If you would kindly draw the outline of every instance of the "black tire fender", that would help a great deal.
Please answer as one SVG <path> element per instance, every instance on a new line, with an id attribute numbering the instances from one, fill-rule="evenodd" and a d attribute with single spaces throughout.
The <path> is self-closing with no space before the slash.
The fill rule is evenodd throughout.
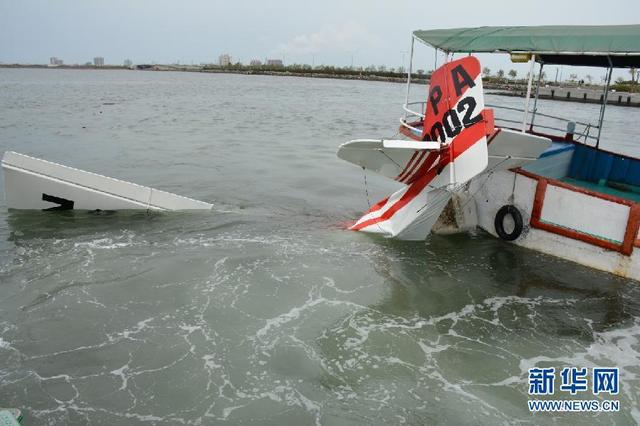
<path id="1" fill-rule="evenodd" d="M 498 211 L 495 217 L 494 224 L 496 232 L 500 238 L 506 241 L 514 241 L 522 234 L 523 228 L 523 220 L 522 215 L 514 205 L 503 205 Z M 504 228 L 504 218 L 510 214 L 514 222 L 514 228 L 511 233 L 507 233 Z"/>

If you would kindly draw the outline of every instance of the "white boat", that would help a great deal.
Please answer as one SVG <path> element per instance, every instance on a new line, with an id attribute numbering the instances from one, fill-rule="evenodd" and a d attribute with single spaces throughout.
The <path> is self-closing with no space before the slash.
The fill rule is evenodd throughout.
<path id="1" fill-rule="evenodd" d="M 408 185 L 401 195 L 409 191 L 414 182 L 433 169 L 414 165 L 421 144 L 436 157 L 435 164 L 455 150 L 458 136 L 443 139 L 429 131 L 430 119 L 440 106 L 431 102 L 442 97 L 454 100 L 446 105 L 464 113 L 450 87 L 434 92 L 433 76 L 427 101 L 409 102 L 414 45 L 416 40 L 446 53 L 447 62 L 433 74 L 454 64 L 454 54 L 507 52 L 515 62 L 528 61 L 531 65 L 521 121 L 506 117 L 499 106 L 487 104 L 482 113 L 485 122 L 495 121 L 495 127 L 487 128 L 488 162 L 478 153 L 471 162 L 485 163 L 486 167 L 465 181 L 433 180 L 425 195 L 418 195 L 421 205 L 397 207 L 399 199 L 395 194 L 375 205 L 351 229 L 404 239 L 423 239 L 433 230 L 449 232 L 480 227 L 492 235 L 515 244 L 618 275 L 640 280 L 640 240 L 638 236 L 640 215 L 640 159 L 601 150 L 600 144 L 611 75 L 614 68 L 640 67 L 640 25 L 609 26 L 488 27 L 419 31 L 413 33 L 405 112 L 399 128 L 406 140 L 391 143 L 357 140 L 341 145 L 338 157 Z M 608 70 L 597 124 L 583 123 L 542 114 L 537 108 L 537 95 L 544 65 L 602 66 Z M 536 66 L 538 84 L 532 97 L 532 89 Z M 414 170 L 410 180 L 402 170 Z M 448 123 L 453 128 L 457 117 Z M 358 226 L 364 222 L 373 226 Z M 548 125 L 559 121 L 562 125 Z"/>
<path id="2" fill-rule="evenodd" d="M 213 206 L 211 204 L 151 188 L 54 163 L 14 152 L 6 151 L 2 160 L 2 167 L 4 174 L 6 204 L 10 209 L 37 210 L 144 210 L 160 211 L 183 210 L 210 210 Z"/>

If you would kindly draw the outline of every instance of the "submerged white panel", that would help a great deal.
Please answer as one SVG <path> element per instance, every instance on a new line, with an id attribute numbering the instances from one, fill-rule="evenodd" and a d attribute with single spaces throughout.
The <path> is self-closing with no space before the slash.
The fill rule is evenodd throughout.
<path id="1" fill-rule="evenodd" d="M 8 207 L 14 209 L 49 209 L 106 210 L 140 209 L 149 210 L 188 210 L 201 209 L 208 210 L 212 208 L 212 204 L 207 203 L 159 190 L 69 167 L 17 153 L 9 151 L 4 154 L 2 162 L 5 180 L 5 195 Z"/>

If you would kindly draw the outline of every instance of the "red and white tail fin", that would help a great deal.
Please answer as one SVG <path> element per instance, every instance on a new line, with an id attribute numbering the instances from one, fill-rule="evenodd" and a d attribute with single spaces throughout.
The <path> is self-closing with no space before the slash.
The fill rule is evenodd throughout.
<path id="1" fill-rule="evenodd" d="M 484 171 L 488 163 L 488 154 L 486 135 L 493 131 L 493 123 L 487 123 L 484 104 L 480 62 L 473 55 L 456 60 L 447 63 L 432 73 L 427 108 L 423 130 L 423 140 L 439 141 L 449 158 L 442 158 L 441 162 L 448 162 L 450 178 L 448 184 L 462 184 Z"/>
<path id="2" fill-rule="evenodd" d="M 451 196 L 451 191 L 455 186 L 466 182 L 484 171 L 488 163 L 487 135 L 493 132 L 493 116 L 484 106 L 480 64 L 476 57 L 468 57 L 446 63 L 432 74 L 422 139 L 426 141 L 436 141 L 440 143 L 440 150 L 417 152 L 409 161 L 419 165 L 411 168 L 410 178 L 401 181 L 408 185 L 375 205 L 350 229 L 382 234 L 403 239 L 418 240 L 426 237 Z M 412 144 L 407 144 L 407 149 L 415 149 Z M 417 154 L 420 161 L 413 159 Z M 400 150 L 400 145 L 392 147 Z"/>

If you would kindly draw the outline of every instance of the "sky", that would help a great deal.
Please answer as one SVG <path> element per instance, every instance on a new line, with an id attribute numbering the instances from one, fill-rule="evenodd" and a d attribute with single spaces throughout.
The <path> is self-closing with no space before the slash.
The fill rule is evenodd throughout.
<path id="1" fill-rule="evenodd" d="M 287 64 L 300 63 L 312 64 L 397 67 L 408 64 L 411 32 L 417 29 L 427 29 L 493 25 L 640 24 L 640 0 L 587 0 L 575 1 L 553 0 L 531 0 L 526 2 L 483 0 L 434 1 L 394 0 L 325 0 L 312 2 L 283 0 L 256 1 L 239 0 L 0 0 L 0 63 L 48 63 L 51 56 L 62 58 L 66 64 L 84 63 L 103 55 L 107 64 L 122 64 L 126 58 L 136 63 L 215 63 L 221 53 L 229 53 L 235 61 L 246 63 L 253 59 L 280 58 Z M 515 68 L 521 76 L 527 73 L 527 65 L 511 64 L 507 55 L 481 55 L 481 63 L 493 70 Z M 434 69 L 434 50 L 421 44 L 416 49 L 415 68 Z M 598 82 L 604 70 L 572 69 L 565 67 L 557 72 L 565 78 L 575 72 L 582 76 L 589 74 Z M 555 78 L 556 68 L 548 67 L 547 78 Z"/>

